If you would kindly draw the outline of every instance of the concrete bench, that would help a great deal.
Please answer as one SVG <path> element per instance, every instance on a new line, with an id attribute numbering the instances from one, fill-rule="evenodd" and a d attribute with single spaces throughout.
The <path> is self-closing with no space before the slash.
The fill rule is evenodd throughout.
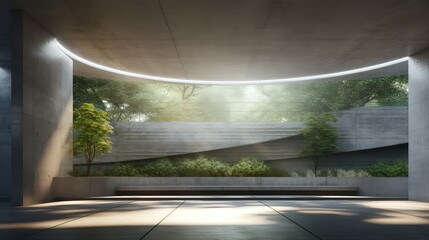
<path id="1" fill-rule="evenodd" d="M 352 196 L 357 196 L 359 189 L 358 187 L 340 186 L 276 186 L 254 185 L 203 185 L 205 186 L 197 185 L 188 186 L 120 186 L 116 187 L 116 195 L 193 195 L 243 195 L 247 194 L 254 195 L 329 195 Z"/>

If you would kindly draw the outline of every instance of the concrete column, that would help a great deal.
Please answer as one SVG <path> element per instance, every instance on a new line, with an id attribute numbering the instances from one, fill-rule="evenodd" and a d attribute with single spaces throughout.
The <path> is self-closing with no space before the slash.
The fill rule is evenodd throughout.
<path id="1" fill-rule="evenodd" d="M 409 200 L 429 201 L 429 49 L 426 49 L 412 56 L 411 57 L 409 63 Z"/>
<path id="2" fill-rule="evenodd" d="M 58 49 L 53 37 L 42 27 L 29 16 L 21 11 L 13 11 L 12 16 L 12 115 L 11 132 L 12 138 L 12 202 L 16 205 L 25 205 L 43 202 L 51 200 L 51 187 L 53 176 L 66 176 L 72 168 L 72 153 L 71 149 L 72 133 L 72 61 Z"/>
<path id="3" fill-rule="evenodd" d="M 11 21 L 9 1 L 0 0 L 0 201 L 9 201 L 10 196 L 11 174 L 11 142 L 10 115 L 11 93 L 11 61 L 10 57 L 11 53 L 10 28 Z"/>

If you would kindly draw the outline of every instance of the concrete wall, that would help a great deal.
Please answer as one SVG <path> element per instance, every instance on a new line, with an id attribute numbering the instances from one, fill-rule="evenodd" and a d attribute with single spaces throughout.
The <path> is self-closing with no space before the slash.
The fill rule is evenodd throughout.
<path id="1" fill-rule="evenodd" d="M 294 137 L 303 126 L 303 123 L 252 123 L 208 122 L 204 123 L 178 122 L 161 123 L 153 122 L 144 122 L 142 123 L 113 123 L 114 128 L 112 153 L 95 160 L 94 163 L 101 163 L 150 159 L 171 156 L 179 156 L 184 157 L 194 154 L 214 155 L 226 161 L 236 160 L 243 156 L 253 156 L 263 160 L 278 160 L 298 157 L 304 141 L 299 137 Z M 407 121 L 408 117 L 407 107 L 366 107 L 337 112 L 338 120 L 335 125 L 339 131 L 338 144 L 341 152 L 369 149 L 407 143 L 408 139 Z M 79 164 L 85 163 L 82 158 L 75 158 L 74 163 Z"/>
<path id="2" fill-rule="evenodd" d="M 196 185 L 200 186 L 209 185 L 267 185 L 298 186 L 348 186 L 359 187 L 359 194 L 367 196 L 378 196 L 408 198 L 408 178 L 327 178 L 321 177 L 315 178 L 271 177 L 61 177 L 59 178 L 54 178 L 53 189 L 53 194 L 56 199 L 79 199 L 100 196 L 108 196 L 115 195 L 115 187 L 120 186 L 177 186 Z"/>
<path id="3" fill-rule="evenodd" d="M 408 160 L 408 144 L 401 144 L 378 148 L 347 152 L 342 152 L 334 154 L 325 159 L 321 160 L 319 164 L 319 169 L 330 168 L 355 169 L 364 169 L 377 162 L 381 161 L 385 162 L 406 161 Z M 295 158 L 266 161 L 268 165 L 274 168 L 292 171 L 313 169 L 314 167 L 313 159 L 306 157 L 301 157 Z"/>
<path id="4" fill-rule="evenodd" d="M 111 123 L 114 128 L 114 134 L 112 135 L 113 147 L 112 153 L 94 161 L 97 162 L 111 162 L 133 160 L 147 159 L 170 156 L 235 147 L 280 139 L 296 135 L 303 125 L 302 123 L 248 123 L 226 122 L 134 122 L 130 123 L 126 122 Z M 76 159 L 77 163 L 83 159 Z"/>
<path id="5" fill-rule="evenodd" d="M 393 107 L 365 107 L 336 112 L 337 119 L 336 126 L 339 134 L 338 139 L 338 146 L 340 147 L 340 151 L 354 151 L 389 146 L 408 142 L 408 107 L 391 106 Z"/>
<path id="6" fill-rule="evenodd" d="M 366 168 L 372 164 L 379 161 L 388 162 L 392 162 L 400 160 L 404 161 L 408 161 L 408 144 L 401 144 L 385 147 L 347 152 L 342 152 L 334 154 L 320 162 L 319 169 L 328 168 L 357 169 L 362 169 Z M 209 157 L 215 157 L 223 161 L 234 162 L 241 157 L 251 153 L 258 159 L 263 159 L 278 154 L 285 154 L 283 150 L 289 143 L 286 138 L 274 141 L 218 150 L 208 151 L 201 153 L 183 154 L 174 158 L 195 158 L 201 155 Z M 265 160 L 268 165 L 274 168 L 290 171 L 307 170 L 314 168 L 313 160 L 309 157 L 297 157 L 295 158 L 290 158 L 271 160 Z M 94 164 L 91 171 L 95 172 L 98 170 L 112 167 L 115 163 L 108 162 Z M 141 166 L 157 159 L 146 160 L 135 160 L 123 162 L 124 163 L 130 163 L 137 166 Z M 75 164 L 74 169 L 81 172 L 85 171 L 87 165 L 81 164 Z M 291 141 L 296 143 L 296 139 Z"/>
<path id="7" fill-rule="evenodd" d="M 10 16 L 10 10 L 9 1 L 2 1 L 0 3 L 0 200 L 8 200 L 10 196 L 11 174 L 11 150 L 10 115 L 11 91 L 11 62 L 10 55 L 11 50 L 10 41 L 10 25 L 11 21 Z"/>
<path id="8" fill-rule="evenodd" d="M 71 149 L 72 125 L 72 61 L 59 50 L 52 36 L 30 17 L 21 11 L 13 11 L 12 35 L 13 39 L 12 64 L 12 175 L 13 182 L 12 189 L 12 202 L 17 205 L 27 205 L 47 201 L 51 199 L 50 191 L 53 177 L 66 175 L 72 169 L 72 153 Z"/>
<path id="9" fill-rule="evenodd" d="M 427 49 L 410 57 L 409 65 L 409 146 L 409 174 L 410 178 L 409 185 L 409 195 L 411 200 L 429 201 L 429 49 Z"/>

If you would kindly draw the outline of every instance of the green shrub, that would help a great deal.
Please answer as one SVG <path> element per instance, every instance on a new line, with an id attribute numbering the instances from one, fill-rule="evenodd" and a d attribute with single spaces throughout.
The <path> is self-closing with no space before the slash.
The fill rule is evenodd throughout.
<path id="1" fill-rule="evenodd" d="M 273 168 L 270 168 L 269 175 L 266 176 L 269 177 L 290 177 L 290 172 L 285 170 Z"/>
<path id="2" fill-rule="evenodd" d="M 271 176 L 270 173 L 271 173 L 270 169 L 265 163 L 265 162 L 249 157 L 243 157 L 239 162 L 233 165 L 230 169 L 228 173 L 228 176 L 241 177 L 250 176 L 248 177 L 255 176 Z"/>
<path id="3" fill-rule="evenodd" d="M 294 171 L 289 173 L 290 175 L 290 177 L 315 177 L 314 171 L 310 170 L 301 170 L 297 171 Z"/>
<path id="4" fill-rule="evenodd" d="M 350 170 L 331 168 L 326 168 L 328 169 L 323 169 L 319 170 L 317 176 L 320 177 L 369 177 L 371 176 L 368 171 L 367 171 L 363 169 Z M 289 176 L 292 177 L 315 177 L 314 171 L 308 170 L 300 170 L 302 171 L 297 171 L 289 172 Z"/>
<path id="5" fill-rule="evenodd" d="M 374 177 L 407 177 L 408 175 L 408 163 L 405 161 L 397 161 L 393 163 L 379 162 L 378 162 L 370 166 L 368 169 L 369 174 Z"/>
<path id="6" fill-rule="evenodd" d="M 134 166 L 135 165 L 129 164 L 116 164 L 112 167 L 104 170 L 100 170 L 98 171 L 93 175 L 100 176 L 131 176 L 129 177 L 136 176 L 142 176 L 141 169 Z"/>
<path id="7" fill-rule="evenodd" d="M 354 169 L 350 170 L 340 169 L 326 168 L 328 169 L 322 169 L 318 175 L 318 176 L 323 177 L 370 177 L 370 175 L 367 170 L 361 169 Z"/>
<path id="8" fill-rule="evenodd" d="M 171 177 L 175 176 L 186 177 L 221 177 L 225 176 L 240 177 L 315 177 L 314 171 L 310 170 L 303 170 L 290 172 L 278 169 L 273 169 L 267 166 L 265 162 L 249 157 L 244 157 L 234 164 L 230 164 L 219 161 L 215 158 L 211 158 L 203 156 L 193 159 L 173 160 L 163 159 L 149 163 L 142 167 L 137 167 L 131 164 L 117 164 L 110 168 L 93 172 L 91 176 L 137 176 L 160 177 Z M 392 177 L 407 176 L 407 162 L 403 161 L 399 161 L 394 163 L 387 163 L 379 162 L 370 166 L 367 170 L 363 169 L 359 169 L 349 170 L 332 168 L 322 169 L 317 172 L 319 177 Z M 69 174 L 73 176 L 85 176 L 84 171 L 75 170 Z"/>
<path id="9" fill-rule="evenodd" d="M 196 159 L 187 159 L 181 160 L 178 167 L 179 169 L 180 176 L 200 176 L 204 177 L 212 176 L 214 177 L 225 176 L 230 166 L 227 164 L 219 161 L 214 158 L 209 158 L 204 156 L 200 156 Z"/>
<path id="10" fill-rule="evenodd" d="M 141 171 L 144 176 L 152 176 L 157 177 L 166 176 L 164 177 L 178 176 L 178 167 L 171 161 L 167 159 L 161 159 L 161 160 L 150 163 L 143 167 Z"/>
<path id="11" fill-rule="evenodd" d="M 80 171 L 76 169 L 72 169 L 74 170 L 68 172 L 69 175 L 73 177 L 78 177 L 87 176 L 87 175 L 84 171 Z"/>

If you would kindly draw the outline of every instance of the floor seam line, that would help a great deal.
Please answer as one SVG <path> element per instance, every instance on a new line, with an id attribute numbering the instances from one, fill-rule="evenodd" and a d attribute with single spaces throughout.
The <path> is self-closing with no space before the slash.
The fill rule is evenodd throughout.
<path id="1" fill-rule="evenodd" d="M 17 239 L 26 239 L 32 237 L 41 233 L 55 228 L 63 225 L 80 219 L 108 210 L 126 205 L 134 201 L 130 201 L 128 202 L 111 207 L 106 208 L 96 211 L 90 213 L 83 216 L 77 217 L 72 219 L 58 224 L 48 228 L 40 230 L 36 232 L 22 237 Z"/>
<path id="2" fill-rule="evenodd" d="M 141 240 L 143 239 L 148 235 L 160 224 L 175 211 L 187 201 L 185 200 L 182 202 L 177 206 L 163 218 L 147 232 L 138 240 Z"/>
<path id="3" fill-rule="evenodd" d="M 257 200 L 258 202 L 262 204 L 279 214 L 296 225 L 310 234 L 314 237 L 320 240 L 322 240 L 322 238 L 321 238 L 306 228 L 295 221 L 291 219 L 291 218 L 280 212 L 275 209 L 267 204 L 259 200 Z"/>

